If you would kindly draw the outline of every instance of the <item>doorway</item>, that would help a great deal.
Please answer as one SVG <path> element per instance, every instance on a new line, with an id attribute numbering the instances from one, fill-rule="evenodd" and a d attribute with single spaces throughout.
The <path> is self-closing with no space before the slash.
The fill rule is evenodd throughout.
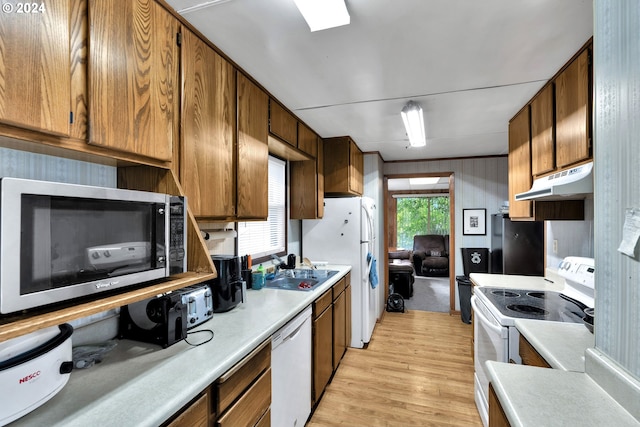
<path id="1" fill-rule="evenodd" d="M 413 296 L 404 302 L 409 309 L 423 305 L 420 300 L 427 301 L 432 297 L 427 298 L 420 286 L 430 286 L 427 295 L 437 295 L 441 303 L 433 302 L 425 308 L 416 308 L 422 310 L 455 312 L 455 261 L 454 214 L 454 172 L 435 173 L 388 175 L 383 179 L 385 209 L 384 221 L 385 231 L 385 245 L 388 249 L 385 253 L 385 266 L 389 262 L 388 253 L 400 249 L 413 250 L 413 235 L 442 235 L 448 250 L 448 268 L 443 270 L 441 264 L 439 269 L 417 271 L 414 290 L 418 292 L 414 300 Z M 385 295 L 389 294 L 389 270 L 385 268 Z M 446 259 L 440 263 L 447 263 Z"/>

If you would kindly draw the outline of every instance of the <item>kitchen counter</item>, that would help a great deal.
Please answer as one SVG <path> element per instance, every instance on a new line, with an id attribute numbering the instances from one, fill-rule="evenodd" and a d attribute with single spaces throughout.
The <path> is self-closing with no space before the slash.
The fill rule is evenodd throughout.
<path id="1" fill-rule="evenodd" d="M 273 289 L 247 290 L 247 302 L 226 313 L 217 313 L 208 321 L 191 330 L 187 340 L 193 344 L 204 342 L 214 333 L 213 340 L 193 347 L 184 340 L 163 350 L 159 346 L 130 340 L 119 340 L 115 349 L 104 357 L 103 362 L 87 369 L 73 371 L 67 384 L 56 396 L 39 408 L 14 422 L 13 426 L 60 426 L 117 425 L 158 426 L 188 403 L 198 394 L 309 305 L 351 270 L 351 266 L 339 265 L 328 265 L 326 269 L 339 270 L 337 274 L 311 292 Z M 194 331 L 203 331 L 196 334 L 190 334 Z"/>
<path id="2" fill-rule="evenodd" d="M 538 426 L 558 426 L 579 425 L 602 426 L 640 426 L 639 422 L 596 383 L 589 375 L 583 373 L 486 361 L 491 382 L 511 427 Z"/>
<path id="3" fill-rule="evenodd" d="M 526 319 L 515 319 L 515 325 L 518 330 L 545 360 L 552 368 L 566 371 L 585 372 L 585 350 L 594 346 L 595 342 L 594 336 L 583 324 L 545 321 Z"/>

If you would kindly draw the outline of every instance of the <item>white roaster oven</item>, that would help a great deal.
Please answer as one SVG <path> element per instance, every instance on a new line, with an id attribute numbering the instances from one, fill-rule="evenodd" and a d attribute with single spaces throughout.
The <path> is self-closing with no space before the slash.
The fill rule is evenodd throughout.
<path id="1" fill-rule="evenodd" d="M 73 365 L 71 336 L 74 328 L 68 323 L 39 330 L 35 332 L 8 340 L 0 343 L 0 426 L 3 426 L 25 415 L 45 403 L 59 392 L 67 384 Z"/>
<path id="2" fill-rule="evenodd" d="M 488 426 L 488 388 L 489 382 L 485 364 L 487 360 L 509 363 L 521 363 L 519 352 L 519 333 L 515 325 L 515 319 L 532 319 L 548 321 L 582 323 L 585 316 L 584 309 L 594 307 L 594 258 L 566 257 L 558 266 L 558 274 L 565 283 L 557 283 L 540 277 L 540 287 L 536 289 L 524 289 L 518 285 L 518 276 L 514 276 L 513 287 L 505 288 L 485 286 L 475 287 L 471 302 L 474 313 L 474 340 L 475 400 L 484 425 Z"/>

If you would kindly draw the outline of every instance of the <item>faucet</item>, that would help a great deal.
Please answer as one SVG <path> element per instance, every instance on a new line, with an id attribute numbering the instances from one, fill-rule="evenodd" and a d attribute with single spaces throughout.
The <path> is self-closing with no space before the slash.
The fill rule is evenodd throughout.
<path id="1" fill-rule="evenodd" d="M 285 265 L 287 264 L 283 262 L 281 258 L 274 254 L 271 254 L 270 257 L 275 261 L 274 266 L 275 270 L 274 271 L 276 275 L 280 269 L 283 265 Z"/>

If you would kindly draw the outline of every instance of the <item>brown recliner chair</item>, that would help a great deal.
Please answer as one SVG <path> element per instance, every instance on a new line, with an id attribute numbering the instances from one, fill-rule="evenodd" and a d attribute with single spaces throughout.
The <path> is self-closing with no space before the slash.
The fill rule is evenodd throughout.
<path id="1" fill-rule="evenodd" d="M 426 276 L 449 276 L 449 235 L 416 235 L 414 238 L 414 243 L 412 255 L 414 268 L 417 275 Z"/>

